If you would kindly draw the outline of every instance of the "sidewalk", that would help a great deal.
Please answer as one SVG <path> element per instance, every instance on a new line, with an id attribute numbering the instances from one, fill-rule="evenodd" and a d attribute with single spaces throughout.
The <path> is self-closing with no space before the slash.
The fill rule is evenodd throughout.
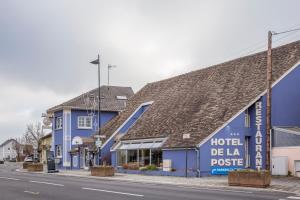
<path id="1" fill-rule="evenodd" d="M 71 176 L 87 178 L 106 180 L 113 180 L 135 182 L 153 184 L 165 184 L 181 186 L 186 187 L 210 187 L 230 189 L 241 188 L 249 190 L 262 191 L 266 190 L 273 191 L 287 192 L 294 193 L 300 195 L 300 178 L 292 177 L 272 177 L 271 187 L 265 189 L 253 188 L 238 187 L 234 187 L 228 186 L 227 180 L 226 176 L 211 177 L 191 178 L 180 177 L 162 176 L 151 176 L 131 174 L 123 174 L 117 173 L 112 177 L 97 177 L 91 176 L 89 171 L 83 170 L 72 170 L 74 171 L 66 170 L 60 170 L 60 172 L 53 175 L 62 176 Z"/>

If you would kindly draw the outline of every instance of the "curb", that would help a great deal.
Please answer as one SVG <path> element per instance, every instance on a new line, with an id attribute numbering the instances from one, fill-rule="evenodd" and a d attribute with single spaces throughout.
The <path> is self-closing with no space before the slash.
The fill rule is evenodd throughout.
<path id="1" fill-rule="evenodd" d="M 16 171 L 22 173 L 38 174 L 42 174 L 52 176 L 56 176 L 75 177 L 88 179 L 101 180 L 122 181 L 126 182 L 139 183 L 147 184 L 164 185 L 183 187 L 193 189 L 200 189 L 211 188 L 229 190 L 234 190 L 236 189 L 245 191 L 274 192 L 278 192 L 292 194 L 300 195 L 300 193 L 296 192 L 272 188 L 262 188 L 240 187 L 236 186 L 220 185 L 213 185 L 209 184 L 205 185 L 201 185 L 184 183 L 178 183 L 169 181 L 145 180 L 132 179 L 128 178 L 104 177 L 89 176 L 77 174 L 68 174 L 61 172 L 56 173 L 36 172 L 29 172 L 21 169 L 17 169 Z"/>

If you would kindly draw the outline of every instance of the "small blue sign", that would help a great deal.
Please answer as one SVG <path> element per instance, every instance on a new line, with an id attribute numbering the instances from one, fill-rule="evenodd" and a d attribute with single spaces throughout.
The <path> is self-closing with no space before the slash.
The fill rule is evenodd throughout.
<path id="1" fill-rule="evenodd" d="M 228 172 L 231 171 L 237 170 L 242 168 L 236 167 L 213 167 L 211 171 L 211 174 L 214 175 L 228 175 Z"/>

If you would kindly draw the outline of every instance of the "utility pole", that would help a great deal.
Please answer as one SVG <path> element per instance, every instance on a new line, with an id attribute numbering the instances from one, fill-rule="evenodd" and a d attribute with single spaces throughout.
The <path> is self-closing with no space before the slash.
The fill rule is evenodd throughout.
<path id="1" fill-rule="evenodd" d="M 266 170 L 270 170 L 270 162 L 271 164 L 270 157 L 270 143 L 271 123 L 271 111 L 272 85 L 272 33 L 270 30 L 268 33 L 268 41 L 267 60 L 267 97 L 266 108 L 267 106 L 266 115 Z"/>
<path id="2" fill-rule="evenodd" d="M 98 53 L 98 112 L 99 122 L 98 126 L 99 132 L 99 137 L 101 134 L 101 113 L 100 115 L 101 111 L 101 92 L 100 77 L 100 56 Z"/>

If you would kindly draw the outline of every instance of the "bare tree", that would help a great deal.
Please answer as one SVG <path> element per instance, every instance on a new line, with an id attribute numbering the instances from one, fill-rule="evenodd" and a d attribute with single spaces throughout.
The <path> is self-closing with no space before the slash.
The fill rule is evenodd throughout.
<path id="1" fill-rule="evenodd" d="M 18 137 L 20 138 L 15 138 L 13 143 L 12 146 L 13 150 L 15 150 L 16 154 L 16 160 L 17 162 L 21 161 L 21 157 L 23 149 L 22 146 L 23 146 L 22 143 L 23 142 L 22 137 Z"/>
<path id="2" fill-rule="evenodd" d="M 28 124 L 24 135 L 25 143 L 28 144 L 32 145 L 32 146 L 37 148 L 38 150 L 39 148 L 40 142 L 39 142 L 42 137 L 44 136 L 41 123 L 39 122 L 38 122 L 34 124 Z"/>

